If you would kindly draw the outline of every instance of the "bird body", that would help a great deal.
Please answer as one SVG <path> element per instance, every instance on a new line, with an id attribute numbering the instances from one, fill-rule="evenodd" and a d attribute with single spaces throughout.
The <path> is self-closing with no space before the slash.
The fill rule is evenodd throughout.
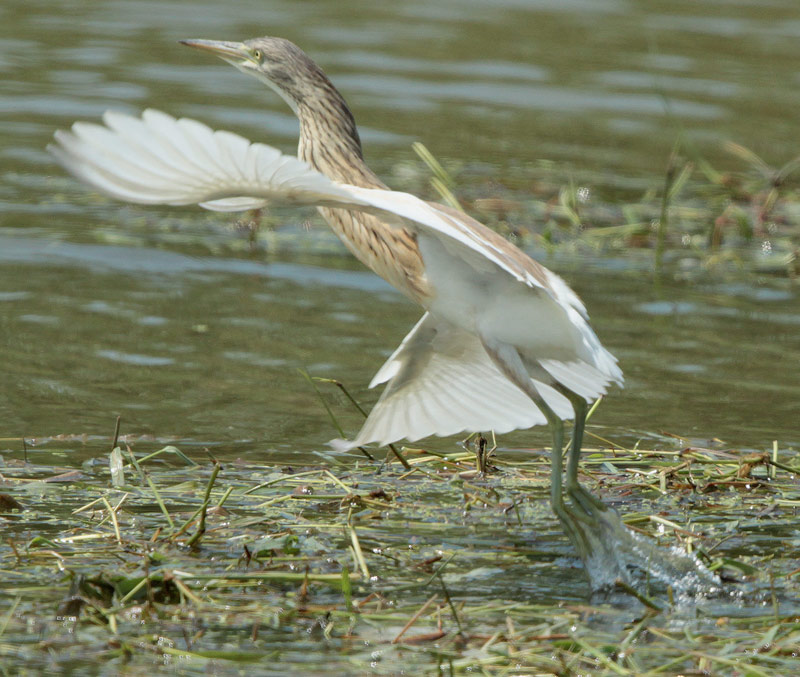
<path id="1" fill-rule="evenodd" d="M 333 208 L 320 207 L 319 212 L 354 256 L 406 296 L 423 307 L 430 299 L 433 292 L 428 281 L 425 263 L 419 250 L 418 239 L 413 230 L 400 226 L 395 228 L 387 227 L 385 220 L 371 214 Z"/>
<path id="2" fill-rule="evenodd" d="M 111 112 L 104 116 L 105 126 L 76 123 L 70 132 L 58 131 L 51 151 L 69 171 L 102 191 L 123 200 L 151 204 L 198 204 L 211 210 L 232 211 L 263 207 L 271 200 L 317 205 L 326 221 L 356 257 L 427 311 L 374 377 L 370 386 L 387 383 L 382 395 L 355 439 L 333 441 L 337 449 L 485 429 L 501 432 L 547 423 L 553 432 L 552 507 L 583 556 L 591 544 L 586 532 L 606 508 L 576 481 L 587 402 L 600 397 L 611 383 L 623 383 L 616 360 L 602 345 L 590 326 L 584 305 L 563 280 L 491 230 L 458 210 L 388 189 L 365 164 L 355 122 L 347 104 L 318 66 L 294 44 L 279 38 L 260 38 L 240 43 L 194 40 L 183 43 L 211 52 L 269 85 L 287 101 L 300 119 L 299 159 L 291 158 L 266 145 L 249 141 L 229 132 L 215 132 L 199 122 L 148 110 L 139 119 Z M 567 504 L 562 493 L 563 419 L 576 419 L 567 472 Z"/>

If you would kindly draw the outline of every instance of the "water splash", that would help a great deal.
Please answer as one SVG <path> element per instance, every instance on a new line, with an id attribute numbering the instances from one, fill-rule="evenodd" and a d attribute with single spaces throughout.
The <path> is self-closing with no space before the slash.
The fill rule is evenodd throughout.
<path id="1" fill-rule="evenodd" d="M 579 547 L 592 589 L 596 591 L 613 588 L 619 579 L 629 584 L 636 584 L 636 572 L 645 572 L 651 577 L 671 587 L 677 597 L 689 601 L 694 597 L 710 595 L 719 591 L 721 584 L 717 576 L 704 566 L 697 557 L 676 546 L 662 547 L 647 538 L 628 529 L 613 509 L 608 508 L 594 512 L 596 523 L 590 528 L 580 528 L 580 534 L 584 541 L 583 547 Z"/>

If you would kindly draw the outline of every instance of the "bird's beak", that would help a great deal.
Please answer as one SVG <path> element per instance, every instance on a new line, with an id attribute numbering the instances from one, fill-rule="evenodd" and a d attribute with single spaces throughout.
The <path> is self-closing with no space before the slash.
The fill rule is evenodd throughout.
<path id="1" fill-rule="evenodd" d="M 253 50 L 243 43 L 196 39 L 189 40 L 179 40 L 180 43 L 188 46 L 209 52 L 235 65 L 241 65 L 243 62 L 254 61 Z"/>

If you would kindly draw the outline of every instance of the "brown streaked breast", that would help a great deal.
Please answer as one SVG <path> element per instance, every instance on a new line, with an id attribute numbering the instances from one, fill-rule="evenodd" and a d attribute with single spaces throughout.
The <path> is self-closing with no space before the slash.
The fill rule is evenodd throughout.
<path id="1" fill-rule="evenodd" d="M 318 210 L 334 231 L 357 258 L 368 267 L 408 297 L 421 305 L 426 306 L 432 295 L 425 272 L 425 266 L 419 250 L 416 233 L 409 229 L 390 225 L 373 215 L 342 209 L 323 208 Z"/>

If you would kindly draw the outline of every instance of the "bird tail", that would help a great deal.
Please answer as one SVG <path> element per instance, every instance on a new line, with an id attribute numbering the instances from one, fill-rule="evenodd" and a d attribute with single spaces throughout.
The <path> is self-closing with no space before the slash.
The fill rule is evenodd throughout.
<path id="1" fill-rule="evenodd" d="M 404 438 L 412 441 L 433 435 L 444 436 L 463 432 L 488 431 L 503 433 L 546 423 L 545 415 L 524 392 L 504 376 L 485 350 L 479 337 L 439 318 L 426 313 L 373 378 L 370 388 L 388 381 L 383 393 L 356 437 L 351 440 L 334 440 L 330 443 L 338 450 L 344 451 L 371 443 L 388 444 Z M 561 418 L 570 418 L 573 414 L 569 400 L 544 383 L 534 380 L 534 385 Z"/>

